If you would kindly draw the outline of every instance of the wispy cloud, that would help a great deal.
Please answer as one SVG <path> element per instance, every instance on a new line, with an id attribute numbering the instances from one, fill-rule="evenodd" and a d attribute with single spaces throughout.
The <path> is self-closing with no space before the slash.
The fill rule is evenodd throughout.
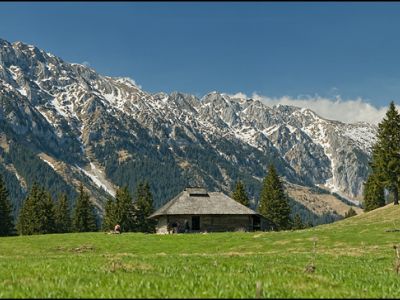
<path id="1" fill-rule="evenodd" d="M 135 80 L 130 77 L 115 77 L 119 80 L 126 83 L 129 83 L 136 86 L 140 89 L 142 89 L 142 86 L 135 81 Z"/>
<path id="2" fill-rule="evenodd" d="M 322 117 L 328 119 L 341 121 L 347 123 L 353 123 L 362 121 L 377 125 L 384 117 L 388 108 L 387 106 L 383 107 L 375 107 L 361 98 L 353 99 L 342 99 L 341 96 L 336 96 L 332 98 L 326 98 L 318 96 L 303 96 L 298 98 L 294 98 L 289 96 L 277 97 L 270 97 L 258 94 L 259 93 L 253 93 L 251 97 L 252 98 L 260 101 L 271 107 L 278 104 L 295 106 L 303 108 L 308 108 L 312 110 Z M 238 93 L 232 96 L 243 98 L 248 98 L 244 93 Z"/>
<path id="3" fill-rule="evenodd" d="M 90 67 L 90 63 L 87 61 L 83 61 L 81 64 L 87 67 Z"/>

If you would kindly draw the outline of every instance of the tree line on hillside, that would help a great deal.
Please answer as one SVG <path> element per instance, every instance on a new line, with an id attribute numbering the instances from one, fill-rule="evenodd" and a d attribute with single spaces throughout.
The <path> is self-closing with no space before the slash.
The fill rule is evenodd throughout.
<path id="1" fill-rule="evenodd" d="M 89 198 L 89 194 L 85 191 L 81 183 L 73 212 L 66 194 L 62 194 L 54 200 L 50 193 L 35 182 L 24 202 L 17 219 L 15 227 L 12 215 L 12 206 L 3 180 L 0 176 L 0 235 L 11 235 L 17 233 L 23 235 L 76 232 L 90 232 L 99 230 L 96 219 L 95 208 Z M 130 194 L 127 186 L 117 189 L 115 198 L 109 198 L 105 206 L 105 212 L 101 228 L 103 230 L 112 230 L 116 224 L 120 224 L 122 232 L 155 232 L 155 221 L 148 218 L 154 211 L 152 194 L 148 182 L 142 182 L 137 185 L 135 197 Z M 258 211 L 275 225 L 274 230 L 295 229 L 302 229 L 313 225 L 303 223 L 300 217 L 297 213 L 292 220 L 290 216 L 290 208 L 287 194 L 274 166 L 270 165 L 267 176 L 264 178 L 262 190 L 260 196 Z M 232 194 L 232 198 L 246 206 L 251 205 L 243 184 L 239 179 Z"/>
<path id="2" fill-rule="evenodd" d="M 0 236 L 19 234 L 23 235 L 76 232 L 91 232 L 99 230 L 94 206 L 89 198 L 89 194 L 85 191 L 81 183 L 73 212 L 70 206 L 67 194 L 61 194 L 57 199 L 53 199 L 50 193 L 36 183 L 32 187 L 22 206 L 15 227 L 12 214 L 12 206 L 3 180 L 0 175 Z M 103 230 L 112 230 L 117 223 L 123 232 L 145 232 L 150 233 L 155 232 L 155 221 L 147 218 L 154 212 L 153 198 L 148 182 L 141 182 L 137 185 L 134 197 L 130 194 L 127 186 L 117 189 L 115 198 L 109 198 L 105 206 L 105 212 L 101 228 Z M 292 218 L 288 195 L 285 191 L 283 184 L 273 164 L 271 164 L 262 185 L 257 211 L 272 223 L 274 230 L 302 229 L 313 226 L 312 221 L 304 222 L 298 212 Z M 246 192 L 246 188 L 242 181 L 238 180 L 231 195 L 233 199 L 246 206 L 250 206 L 249 198 Z M 345 217 L 355 216 L 355 211 L 350 209 Z"/>
<path id="3" fill-rule="evenodd" d="M 385 201 L 385 194 L 389 195 L 388 199 L 392 199 L 394 205 L 399 205 L 400 171 L 400 117 L 399 113 L 396 109 L 394 102 L 392 101 L 384 118 L 378 125 L 378 130 L 377 139 L 372 149 L 371 161 L 369 162 L 370 170 L 369 176 L 364 184 L 364 211 L 367 212 L 383 206 L 392 200 Z"/>
<path id="4" fill-rule="evenodd" d="M 92 232 L 97 231 L 101 228 L 98 224 L 95 207 L 90 200 L 89 194 L 85 191 L 81 183 L 79 187 L 79 192 L 75 202 L 75 207 L 71 209 L 70 202 L 66 194 L 61 194 L 54 200 L 51 193 L 35 182 L 31 188 L 24 202 L 15 223 L 12 212 L 12 206 L 6 186 L 2 177 L 0 175 L 0 236 L 44 234 L 53 233 L 84 232 Z M 153 201 L 149 186 L 147 182 L 138 184 L 137 189 L 135 202 L 128 192 L 127 187 L 123 187 L 117 190 L 115 200 L 109 199 L 106 206 L 106 213 L 102 224 L 101 229 L 106 230 L 112 229 L 117 224 L 121 224 L 124 231 L 155 232 L 155 226 L 154 221 L 146 219 L 153 211 Z"/>

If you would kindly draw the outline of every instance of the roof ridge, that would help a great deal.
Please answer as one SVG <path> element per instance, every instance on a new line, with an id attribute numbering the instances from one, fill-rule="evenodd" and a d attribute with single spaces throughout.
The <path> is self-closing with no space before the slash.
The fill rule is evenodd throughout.
<path id="1" fill-rule="evenodd" d="M 252 209 L 238 202 L 222 192 L 209 192 L 209 197 L 203 197 L 200 195 L 190 195 L 188 191 L 184 190 L 151 215 L 149 218 L 164 215 L 237 215 L 259 215 L 259 213 Z"/>
<path id="2" fill-rule="evenodd" d="M 179 198 L 180 198 L 181 194 L 185 193 L 185 190 L 182 191 L 169 201 L 166 203 L 161 207 L 154 212 L 148 217 L 150 218 L 154 215 L 158 214 L 162 211 L 164 211 L 174 204 Z"/>

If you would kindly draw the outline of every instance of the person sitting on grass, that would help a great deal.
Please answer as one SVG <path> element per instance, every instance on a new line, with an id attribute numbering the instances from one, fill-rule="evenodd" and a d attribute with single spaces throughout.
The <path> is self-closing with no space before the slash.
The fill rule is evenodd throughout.
<path id="1" fill-rule="evenodd" d="M 114 228 L 114 233 L 119 234 L 121 233 L 121 228 L 119 224 L 116 224 Z"/>

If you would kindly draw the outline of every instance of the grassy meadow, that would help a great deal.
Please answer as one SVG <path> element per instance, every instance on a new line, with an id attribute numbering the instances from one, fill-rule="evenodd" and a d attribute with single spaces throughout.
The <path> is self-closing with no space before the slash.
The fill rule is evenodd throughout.
<path id="1" fill-rule="evenodd" d="M 110 235 L 103 233 L 54 234 L 48 235 L 8 237 L 0 238 L 0 298 L 63 298 L 122 297 L 135 298 L 242 298 L 269 297 L 290 298 L 300 297 L 331 298 L 335 297 L 358 298 L 400 298 L 400 275 L 394 271 L 396 260 L 394 245 L 400 244 L 400 231 L 385 231 L 400 228 L 400 207 L 391 205 L 371 212 L 331 224 L 305 230 L 280 232 L 224 233 L 163 235 L 132 233 L 124 233 L 120 235 Z M 314 264 L 315 270 L 304 271 L 310 264 Z"/>

